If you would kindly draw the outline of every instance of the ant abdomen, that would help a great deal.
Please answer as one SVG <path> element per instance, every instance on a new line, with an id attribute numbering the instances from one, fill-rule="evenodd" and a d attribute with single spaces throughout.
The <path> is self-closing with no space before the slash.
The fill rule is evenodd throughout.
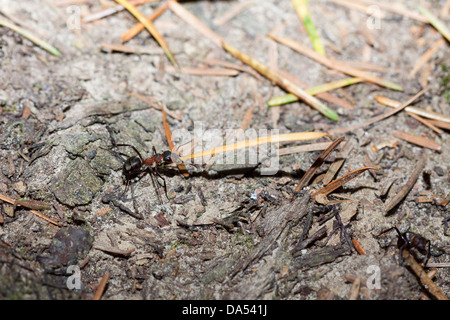
<path id="1" fill-rule="evenodd" d="M 130 179 L 141 172 L 142 167 L 142 163 L 139 157 L 138 156 L 134 156 L 129 158 L 124 162 L 123 169 L 123 173 L 127 179 Z"/>

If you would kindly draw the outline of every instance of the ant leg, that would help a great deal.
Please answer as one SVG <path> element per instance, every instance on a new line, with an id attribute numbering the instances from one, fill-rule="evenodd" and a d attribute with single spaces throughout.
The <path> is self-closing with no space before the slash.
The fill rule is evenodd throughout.
<path id="1" fill-rule="evenodd" d="M 165 178 L 162 176 L 161 175 L 157 169 L 156 168 L 155 166 L 155 172 L 158 178 L 159 177 L 163 182 L 163 186 L 165 194 L 167 199 L 170 200 L 167 193 L 167 187 Z"/>
<path id="2" fill-rule="evenodd" d="M 403 251 L 407 249 L 407 243 L 405 243 L 398 248 L 399 250 L 399 258 L 401 262 L 403 259 Z"/>
<path id="3" fill-rule="evenodd" d="M 128 191 L 128 187 L 129 187 L 131 182 L 129 181 L 131 180 L 127 180 L 125 185 L 125 189 L 124 190 L 118 197 L 120 199 L 125 195 L 126 197 L 126 192 Z"/>
<path id="4" fill-rule="evenodd" d="M 388 232 L 389 232 L 394 229 L 395 229 L 399 230 L 395 227 L 396 226 L 389 228 L 383 231 L 379 234 L 376 236 L 375 237 L 377 238 Z"/>
<path id="5" fill-rule="evenodd" d="M 140 217 L 142 220 L 143 218 L 143 217 L 141 213 L 139 211 L 137 207 L 136 202 L 134 195 L 134 187 L 131 183 L 130 187 L 131 191 L 131 196 L 133 204 L 133 207 L 135 211 L 135 216 Z"/>
<path id="6" fill-rule="evenodd" d="M 338 226 L 341 230 L 340 235 L 342 239 L 343 235 L 347 243 L 350 247 L 351 248 L 353 247 L 348 234 L 346 227 L 342 221 L 340 216 L 338 212 L 337 211 L 335 215 L 337 222 L 338 220 Z"/>
<path id="7" fill-rule="evenodd" d="M 137 149 L 137 148 L 132 145 L 126 144 L 117 144 L 114 146 L 127 146 L 132 148 L 136 153 L 139 157 L 142 163 L 143 161 L 144 163 L 144 159 L 140 153 Z"/>
<path id="8" fill-rule="evenodd" d="M 431 241 L 429 240 L 428 239 L 427 244 L 428 246 L 425 259 L 424 262 L 424 266 L 425 268 L 431 255 Z"/>
<path id="9" fill-rule="evenodd" d="M 158 187 L 159 183 L 156 178 L 156 174 L 154 168 L 149 167 L 151 179 L 158 198 L 159 204 L 162 204 L 162 200 L 160 195 L 159 192 Z"/>
<path id="10" fill-rule="evenodd" d="M 127 179 L 125 183 L 125 190 L 120 194 L 119 198 L 121 198 L 125 195 L 125 199 L 123 200 L 127 200 L 126 197 L 126 192 L 128 191 L 128 187 L 132 186 L 132 185 L 137 183 L 138 182 L 145 176 L 146 172 L 144 171 L 143 171 L 136 177 L 132 179 Z M 134 182 L 131 180 L 135 180 Z M 132 197 L 133 199 L 133 196 Z"/>

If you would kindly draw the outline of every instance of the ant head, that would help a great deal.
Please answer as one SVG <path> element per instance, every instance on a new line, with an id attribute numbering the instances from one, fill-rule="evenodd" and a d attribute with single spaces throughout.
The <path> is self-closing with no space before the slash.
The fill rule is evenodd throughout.
<path id="1" fill-rule="evenodd" d="M 172 158 L 172 154 L 171 151 L 164 151 L 163 154 L 163 161 L 166 163 L 171 163 L 173 162 Z"/>

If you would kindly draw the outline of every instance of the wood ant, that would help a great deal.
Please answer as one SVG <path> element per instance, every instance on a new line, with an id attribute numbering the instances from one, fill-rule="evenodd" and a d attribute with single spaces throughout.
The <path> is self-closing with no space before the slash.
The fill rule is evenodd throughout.
<path id="1" fill-rule="evenodd" d="M 402 257 L 403 250 L 408 250 L 414 248 L 421 253 L 425 255 L 424 266 L 426 266 L 430 256 L 439 256 L 444 253 L 441 248 L 439 253 L 433 253 L 431 250 L 431 240 L 427 239 L 421 235 L 408 231 L 401 233 L 398 228 L 394 226 L 394 227 L 388 229 L 380 234 L 383 234 L 392 230 L 395 229 L 398 235 L 398 239 L 397 244 L 400 253 L 400 257 Z"/>
<path id="2" fill-rule="evenodd" d="M 116 146 L 127 146 L 132 148 L 136 152 L 137 156 L 132 156 L 127 159 L 124 163 L 122 171 L 126 181 L 126 186 L 130 185 L 131 181 L 136 179 L 139 180 L 147 173 L 150 173 L 151 177 L 156 179 L 157 183 L 163 187 L 167 198 L 167 188 L 165 179 L 161 175 L 158 170 L 158 167 L 169 164 L 173 163 L 171 151 L 165 151 L 162 153 L 157 153 L 155 147 L 152 148 L 153 154 L 151 157 L 144 159 L 138 150 L 134 146 L 127 144 L 116 144 Z M 162 180 L 162 184 L 158 179 L 158 178 Z"/>
<path id="3" fill-rule="evenodd" d="M 123 146 L 132 148 L 137 155 L 129 157 L 126 160 L 122 159 L 116 152 L 116 156 L 120 157 L 124 163 L 122 169 L 123 176 L 125 181 L 125 189 L 118 198 L 120 198 L 126 193 L 129 187 L 131 188 L 132 198 L 134 207 L 137 213 L 137 207 L 134 201 L 134 191 L 132 182 L 138 181 L 148 173 L 150 174 L 154 186 L 160 203 L 162 203 L 158 189 L 158 185 L 163 187 L 165 194 L 168 200 L 166 181 L 157 168 L 173 163 L 172 152 L 170 151 L 165 151 L 162 153 L 157 153 L 155 147 L 152 148 L 153 154 L 150 158 L 144 158 L 134 145 L 124 144 L 119 144 L 113 143 L 113 147 Z M 134 217 L 138 216 L 142 218 L 138 212 L 137 214 L 133 214 Z"/>

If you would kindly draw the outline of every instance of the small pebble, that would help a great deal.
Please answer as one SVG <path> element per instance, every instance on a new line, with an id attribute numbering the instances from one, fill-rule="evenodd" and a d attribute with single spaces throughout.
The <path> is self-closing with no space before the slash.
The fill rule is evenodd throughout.
<path id="1" fill-rule="evenodd" d="M 443 176 L 445 173 L 444 169 L 438 166 L 435 166 L 433 169 L 436 173 L 439 176 Z"/>
<path id="2" fill-rule="evenodd" d="M 26 192 L 26 188 L 27 190 L 26 186 L 23 181 L 20 181 L 16 183 L 13 186 L 14 190 L 20 194 L 22 197 Z"/>

